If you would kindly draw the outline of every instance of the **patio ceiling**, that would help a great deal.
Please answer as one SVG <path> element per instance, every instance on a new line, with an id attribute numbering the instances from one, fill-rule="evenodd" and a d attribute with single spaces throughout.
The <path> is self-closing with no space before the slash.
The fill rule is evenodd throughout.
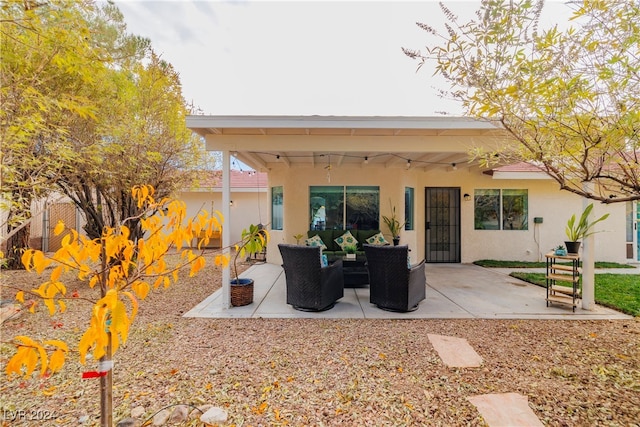
<path id="1" fill-rule="evenodd" d="M 191 130 L 206 138 L 209 150 L 228 150 L 238 159 L 257 170 L 266 170 L 273 167 L 296 167 L 300 166 L 325 167 L 330 164 L 334 167 L 346 165 L 375 165 L 387 168 L 451 169 L 470 166 L 468 152 L 473 143 L 481 143 L 494 139 L 501 131 L 492 123 L 459 117 L 355 117 L 333 116 L 187 116 L 187 125 Z M 327 141 L 326 136 L 334 137 Z"/>

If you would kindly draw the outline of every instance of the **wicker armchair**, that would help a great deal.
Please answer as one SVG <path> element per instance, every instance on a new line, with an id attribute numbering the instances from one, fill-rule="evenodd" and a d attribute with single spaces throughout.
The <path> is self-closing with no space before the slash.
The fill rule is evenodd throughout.
<path id="1" fill-rule="evenodd" d="M 338 299 L 342 298 L 344 294 L 344 283 L 341 259 L 326 267 L 321 267 L 321 253 L 320 247 L 313 247 L 283 244 L 278 245 L 283 260 L 283 264 L 286 280 L 286 302 L 298 310 L 307 311 L 322 311 L 332 308 Z"/>
<path id="2" fill-rule="evenodd" d="M 367 259 L 370 281 L 370 302 L 385 310 L 403 312 L 416 310 L 420 302 L 426 298 L 425 260 L 408 268 L 408 246 L 382 246 L 364 245 L 364 249 Z"/>

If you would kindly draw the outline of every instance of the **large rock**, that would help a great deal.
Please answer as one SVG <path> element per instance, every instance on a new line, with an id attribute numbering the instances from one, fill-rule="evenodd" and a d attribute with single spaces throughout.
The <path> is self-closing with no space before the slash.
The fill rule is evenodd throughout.
<path id="1" fill-rule="evenodd" d="M 200 417 L 200 421 L 207 424 L 213 425 L 227 422 L 228 415 L 224 409 L 217 407 L 213 407 L 208 410 Z"/>

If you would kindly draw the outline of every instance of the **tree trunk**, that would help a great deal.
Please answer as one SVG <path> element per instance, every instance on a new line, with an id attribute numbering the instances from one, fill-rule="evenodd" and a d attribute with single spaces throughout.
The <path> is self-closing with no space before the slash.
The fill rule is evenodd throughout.
<path id="1" fill-rule="evenodd" d="M 113 423 L 113 380 L 112 357 L 111 334 L 109 334 L 109 342 L 107 347 L 105 356 L 100 359 L 100 362 L 103 367 L 106 366 L 107 372 L 106 376 L 100 377 L 101 416 L 100 418 L 102 427 L 112 427 Z"/>
<path id="2" fill-rule="evenodd" d="M 101 427 L 112 427 L 113 421 L 113 379 L 111 334 L 108 332 L 108 343 L 105 356 L 100 359 L 100 364 L 102 368 L 107 370 L 107 375 L 100 378 Z M 107 263 L 107 258 L 105 242 L 102 238 L 101 256 L 102 260 L 101 287 L 101 297 L 106 296 L 109 271 Z"/>
<path id="3" fill-rule="evenodd" d="M 22 226 L 13 234 L 7 239 L 6 248 L 7 269 L 14 270 L 24 269 L 21 260 L 23 252 L 29 247 L 30 229 L 30 225 L 28 224 Z M 9 230 L 10 233 L 13 230 Z"/>

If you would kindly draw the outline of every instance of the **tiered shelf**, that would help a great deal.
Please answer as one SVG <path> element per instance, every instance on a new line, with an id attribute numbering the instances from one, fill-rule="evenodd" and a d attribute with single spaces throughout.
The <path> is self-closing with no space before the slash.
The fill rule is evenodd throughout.
<path id="1" fill-rule="evenodd" d="M 546 259 L 546 301 L 548 306 L 552 303 L 570 304 L 574 312 L 577 306 L 577 301 L 581 298 L 580 279 L 581 272 L 580 269 L 580 258 L 578 254 L 557 255 L 554 251 L 545 255 Z M 558 285 L 558 282 L 568 282 L 572 285 L 570 287 Z M 568 263 L 561 264 L 563 261 Z"/>

